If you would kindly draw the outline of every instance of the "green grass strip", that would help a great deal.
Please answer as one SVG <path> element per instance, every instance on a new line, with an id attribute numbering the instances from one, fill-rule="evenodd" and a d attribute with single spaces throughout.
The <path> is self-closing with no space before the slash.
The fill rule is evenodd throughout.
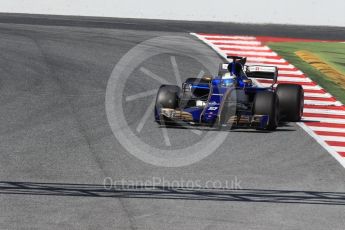
<path id="1" fill-rule="evenodd" d="M 306 50 L 311 52 L 319 56 L 324 61 L 331 66 L 344 74 L 345 74 L 345 43 L 338 43 L 316 42 L 305 42 L 301 43 L 297 42 L 285 43 L 269 43 L 268 46 L 289 62 L 305 73 L 310 78 L 317 83 L 340 101 L 345 104 L 345 89 L 338 85 L 332 81 L 325 75 L 299 58 L 299 57 L 295 55 L 295 52 L 301 50 Z"/>

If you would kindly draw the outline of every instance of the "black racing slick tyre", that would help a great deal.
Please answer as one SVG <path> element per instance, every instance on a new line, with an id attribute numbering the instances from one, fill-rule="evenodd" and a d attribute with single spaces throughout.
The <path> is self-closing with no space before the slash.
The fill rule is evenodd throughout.
<path id="1" fill-rule="evenodd" d="M 155 106 L 155 112 L 156 122 L 161 125 L 166 125 L 167 123 L 171 124 L 175 123 L 170 120 L 166 118 L 160 117 L 160 112 L 162 108 L 173 109 L 174 109 L 178 108 L 180 95 L 181 90 L 180 87 L 173 85 L 162 85 L 159 89 L 157 93 L 156 101 Z"/>
<path id="2" fill-rule="evenodd" d="M 285 121 L 293 122 L 297 122 L 301 120 L 303 114 L 304 100 L 304 92 L 302 86 L 294 84 L 279 84 L 276 89 L 276 93 L 279 99 L 280 111 L 280 118 Z"/>
<path id="3" fill-rule="evenodd" d="M 259 92 L 255 95 L 254 102 L 254 106 L 253 110 L 255 115 L 268 115 L 269 117 L 269 122 L 267 128 L 267 129 L 272 131 L 276 129 L 278 127 L 279 117 L 278 119 L 279 111 L 279 100 L 277 96 L 274 92 L 266 91 L 268 92 Z"/>
<path id="4" fill-rule="evenodd" d="M 173 85 L 162 85 L 159 89 L 157 94 L 156 101 L 156 108 L 165 108 L 176 109 L 178 106 L 179 102 L 179 98 L 180 92 L 181 92 L 180 87 Z"/>

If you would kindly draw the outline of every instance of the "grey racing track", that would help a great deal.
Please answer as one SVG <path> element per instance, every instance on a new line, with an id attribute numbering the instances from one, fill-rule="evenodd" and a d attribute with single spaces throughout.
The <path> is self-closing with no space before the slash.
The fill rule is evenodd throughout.
<path id="1" fill-rule="evenodd" d="M 114 67 L 127 52 L 141 42 L 160 36 L 169 36 L 189 38 L 202 54 L 211 57 L 215 65 L 222 61 L 215 52 L 190 36 L 188 32 L 223 32 L 235 34 L 275 35 L 330 39 L 344 39 L 344 28 L 305 27 L 304 34 L 300 27 L 291 26 L 220 24 L 212 25 L 193 22 L 164 22 L 150 20 L 98 19 L 59 17 L 11 15 L 0 15 L 0 217 L 0 229 L 314 229 L 345 229 L 345 170 L 340 164 L 306 133 L 294 124 L 285 124 L 275 132 L 264 132 L 241 130 L 230 132 L 224 143 L 211 155 L 192 165 L 176 168 L 157 167 L 143 162 L 127 152 L 115 137 L 108 123 L 105 105 L 105 96 L 108 80 Z M 178 65 L 182 79 L 197 75 L 204 67 L 191 58 L 178 54 L 183 50 L 171 49 L 170 51 L 144 61 L 131 75 L 123 95 L 128 96 L 158 88 L 159 82 L 139 71 L 141 66 L 167 81 L 175 80 L 171 61 L 173 57 Z M 180 148 L 200 137 L 188 129 L 168 129 L 171 145 L 167 146 L 162 136 L 162 129 L 154 123 L 152 114 L 140 132 L 144 141 L 162 148 Z M 137 101 L 124 101 L 124 110 L 128 119 L 128 125 L 134 130 L 152 100 L 153 96 L 141 98 Z M 191 180 L 205 186 L 178 186 L 172 188 L 161 186 L 131 186 L 131 181 L 148 181 L 159 178 L 169 181 Z M 241 189 L 235 190 L 206 186 L 208 182 L 230 182 L 234 180 L 238 182 Z M 125 182 L 107 191 L 103 186 L 103 182 L 106 177 Z"/>

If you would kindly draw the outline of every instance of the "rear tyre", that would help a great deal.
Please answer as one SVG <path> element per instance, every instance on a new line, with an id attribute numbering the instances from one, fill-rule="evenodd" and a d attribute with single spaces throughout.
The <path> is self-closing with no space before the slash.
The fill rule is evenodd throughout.
<path id="1" fill-rule="evenodd" d="M 300 121 L 302 117 L 303 113 L 304 101 L 304 92 L 302 86 L 294 84 L 279 84 L 276 89 L 276 93 L 279 99 L 280 111 L 280 118 L 285 121 L 296 122 Z"/>
<path id="2" fill-rule="evenodd" d="M 278 125 L 279 117 L 278 119 L 279 111 L 279 100 L 277 96 L 274 92 L 266 91 L 268 92 L 260 92 L 255 95 L 254 102 L 254 114 L 257 115 L 268 115 L 269 117 L 269 122 L 267 128 L 267 129 L 272 131 L 277 129 Z"/>

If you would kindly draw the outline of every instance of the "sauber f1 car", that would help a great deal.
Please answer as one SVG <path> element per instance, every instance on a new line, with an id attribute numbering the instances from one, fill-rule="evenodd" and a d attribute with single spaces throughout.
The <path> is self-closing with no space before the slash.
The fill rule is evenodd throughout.
<path id="1" fill-rule="evenodd" d="M 292 84 L 279 84 L 275 87 L 278 75 L 278 68 L 274 66 L 261 66 L 257 65 L 245 66 L 246 58 L 234 56 L 229 56 L 232 62 L 224 64 L 220 64 L 218 75 L 214 77 L 193 78 L 189 78 L 183 83 L 181 88 L 175 85 L 163 85 L 159 88 L 156 99 L 155 110 L 155 121 L 162 125 L 176 125 L 180 124 L 201 125 L 224 129 L 244 128 L 275 130 L 280 121 L 292 122 L 296 122 L 300 121 L 303 113 L 304 95 L 303 89 L 300 85 Z M 256 79 L 264 78 L 272 80 L 272 85 L 268 87 L 264 87 L 257 83 Z"/>

